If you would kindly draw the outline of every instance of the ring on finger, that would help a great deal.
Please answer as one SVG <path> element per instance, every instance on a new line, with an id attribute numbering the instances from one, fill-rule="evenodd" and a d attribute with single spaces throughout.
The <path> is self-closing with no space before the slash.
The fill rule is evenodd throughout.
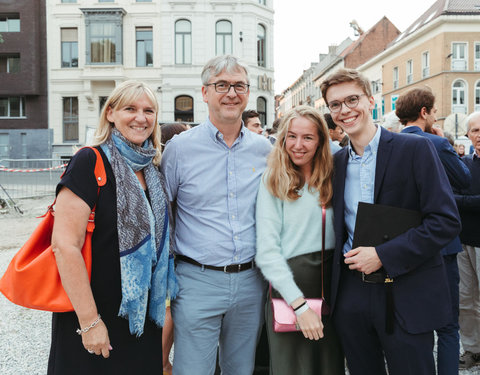
<path id="1" fill-rule="evenodd" d="M 87 351 L 89 352 L 87 353 L 94 354 L 94 350 L 92 350 L 88 349 Z"/>

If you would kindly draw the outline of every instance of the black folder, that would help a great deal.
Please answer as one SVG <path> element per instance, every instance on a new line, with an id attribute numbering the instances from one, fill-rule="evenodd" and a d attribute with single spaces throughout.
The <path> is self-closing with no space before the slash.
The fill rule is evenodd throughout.
<path id="1" fill-rule="evenodd" d="M 352 249 L 361 246 L 377 246 L 394 238 L 410 229 L 421 225 L 422 221 L 422 214 L 418 211 L 384 205 L 359 202 L 352 245 Z"/>

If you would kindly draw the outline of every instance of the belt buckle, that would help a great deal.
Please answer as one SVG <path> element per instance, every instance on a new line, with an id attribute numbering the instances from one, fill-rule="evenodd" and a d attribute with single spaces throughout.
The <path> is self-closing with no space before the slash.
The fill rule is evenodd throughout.
<path id="1" fill-rule="evenodd" d="M 374 283 L 373 281 L 366 279 L 366 275 L 367 276 L 364 272 L 361 272 L 361 276 L 362 282 L 369 283 Z"/>
<path id="2" fill-rule="evenodd" d="M 226 273 L 228 273 L 227 270 L 228 265 L 225 265 L 223 268 L 223 272 Z"/>

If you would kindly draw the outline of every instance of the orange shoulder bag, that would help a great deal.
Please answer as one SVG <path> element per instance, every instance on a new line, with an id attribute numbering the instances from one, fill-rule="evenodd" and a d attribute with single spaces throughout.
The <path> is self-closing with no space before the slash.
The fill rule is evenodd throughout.
<path id="1" fill-rule="evenodd" d="M 54 220 L 54 209 L 55 199 L 41 221 L 27 241 L 12 259 L 4 275 L 0 280 L 0 290 L 11 302 L 28 308 L 56 312 L 73 311 L 73 307 L 62 285 L 56 262 L 55 256 L 52 251 L 51 242 Z M 89 217 L 86 232 L 85 241 L 82 249 L 82 253 L 90 280 L 91 274 L 92 253 L 91 240 L 95 225 L 94 223 L 96 204 Z M 98 187 L 97 198 L 100 191 L 100 187 L 105 185 L 107 180 L 103 160 L 98 150 L 89 146 L 96 154 L 96 162 L 94 171 Z"/>

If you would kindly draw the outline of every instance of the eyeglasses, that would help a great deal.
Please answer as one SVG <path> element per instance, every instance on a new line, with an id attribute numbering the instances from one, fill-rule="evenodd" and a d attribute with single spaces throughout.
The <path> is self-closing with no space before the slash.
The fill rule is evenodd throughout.
<path id="1" fill-rule="evenodd" d="M 235 92 L 238 94 L 246 94 L 249 90 L 249 84 L 241 83 L 229 84 L 231 83 L 220 81 L 222 82 L 220 82 L 205 84 L 205 86 L 209 86 L 213 85 L 215 87 L 215 91 L 218 93 L 228 93 L 233 86 Z"/>
<path id="2" fill-rule="evenodd" d="M 331 112 L 335 113 L 341 111 L 342 107 L 342 104 L 345 104 L 348 108 L 352 109 L 358 106 L 359 101 L 361 96 L 365 95 L 367 94 L 362 94 L 358 95 L 351 95 L 347 97 L 342 101 L 333 101 L 327 104 L 328 107 Z"/>

